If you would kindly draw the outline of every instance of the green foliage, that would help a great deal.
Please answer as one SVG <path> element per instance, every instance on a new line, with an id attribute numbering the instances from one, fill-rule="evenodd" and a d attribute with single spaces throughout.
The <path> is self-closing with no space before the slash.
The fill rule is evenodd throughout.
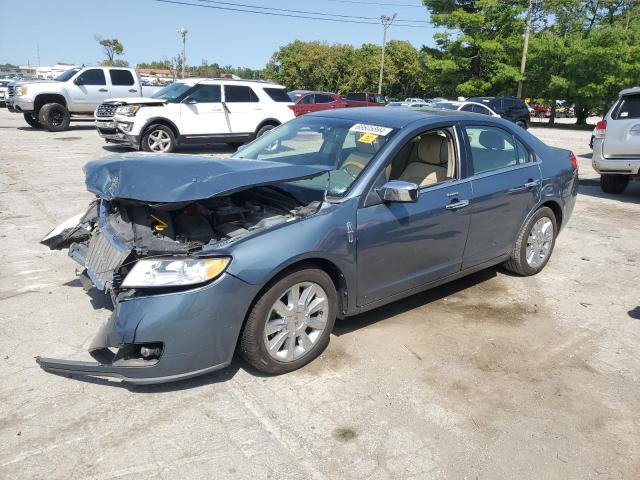
<path id="1" fill-rule="evenodd" d="M 108 39 L 104 39 L 98 36 L 93 37 L 103 49 L 103 52 L 107 58 L 101 62 L 101 65 L 106 66 L 128 66 L 128 63 L 122 60 L 117 60 L 116 56 L 122 55 L 124 51 L 124 47 L 120 41 L 116 38 Z M 115 62 L 119 62 L 118 64 Z"/>

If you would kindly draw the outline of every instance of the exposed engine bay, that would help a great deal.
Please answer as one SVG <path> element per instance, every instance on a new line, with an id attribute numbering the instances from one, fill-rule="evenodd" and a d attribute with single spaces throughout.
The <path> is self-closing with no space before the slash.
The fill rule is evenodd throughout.
<path id="1" fill-rule="evenodd" d="M 208 245 L 215 249 L 243 236 L 301 218 L 317 211 L 322 203 L 318 201 L 303 204 L 285 191 L 272 186 L 260 186 L 226 196 L 214 197 L 196 202 L 156 204 L 120 199 L 108 201 L 97 199 L 83 216 L 78 217 L 74 225 L 59 232 L 52 232 L 41 242 L 53 249 L 69 248 L 69 255 L 88 269 L 93 284 L 100 289 L 118 290 L 120 281 L 138 259 L 168 255 L 184 255 L 195 254 Z"/>

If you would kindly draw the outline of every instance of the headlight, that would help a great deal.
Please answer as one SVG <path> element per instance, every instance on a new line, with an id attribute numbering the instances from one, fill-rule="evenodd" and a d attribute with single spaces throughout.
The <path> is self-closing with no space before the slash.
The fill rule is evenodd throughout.
<path id="1" fill-rule="evenodd" d="M 231 260 L 229 257 L 219 257 L 217 258 L 198 259 L 188 258 L 184 259 L 174 258 L 148 259 L 138 261 L 122 283 L 122 287 L 129 288 L 145 288 L 179 286 L 196 285 L 214 279 L 224 272 Z"/>
<path id="2" fill-rule="evenodd" d="M 115 113 L 117 114 L 129 116 L 135 116 L 135 115 L 140 108 L 140 105 L 124 105 L 126 106 L 121 106 L 117 108 Z"/>
<path id="3" fill-rule="evenodd" d="M 18 95 L 22 96 L 27 94 L 27 87 L 26 85 L 24 86 L 19 86 L 17 90 Z"/>

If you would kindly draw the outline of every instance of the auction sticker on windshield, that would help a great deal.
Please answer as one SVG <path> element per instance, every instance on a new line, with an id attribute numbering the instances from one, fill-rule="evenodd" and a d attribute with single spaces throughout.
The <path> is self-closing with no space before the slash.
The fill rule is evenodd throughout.
<path id="1" fill-rule="evenodd" d="M 390 133 L 393 129 L 392 128 L 384 127 L 376 125 L 362 124 L 354 124 L 349 130 L 361 133 L 369 133 L 381 136 L 385 136 Z"/>

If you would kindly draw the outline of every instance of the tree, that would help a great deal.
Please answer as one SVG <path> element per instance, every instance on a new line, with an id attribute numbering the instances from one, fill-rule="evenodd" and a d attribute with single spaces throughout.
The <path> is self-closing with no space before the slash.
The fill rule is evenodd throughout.
<path id="1" fill-rule="evenodd" d="M 124 51 L 124 48 L 121 42 L 116 38 L 108 39 L 104 39 L 98 36 L 94 36 L 95 39 L 103 49 L 103 51 L 107 58 L 106 60 L 102 62 L 102 65 L 107 66 L 121 66 L 116 64 L 116 62 L 123 62 L 123 60 L 116 60 L 116 56 L 122 55 Z"/>

